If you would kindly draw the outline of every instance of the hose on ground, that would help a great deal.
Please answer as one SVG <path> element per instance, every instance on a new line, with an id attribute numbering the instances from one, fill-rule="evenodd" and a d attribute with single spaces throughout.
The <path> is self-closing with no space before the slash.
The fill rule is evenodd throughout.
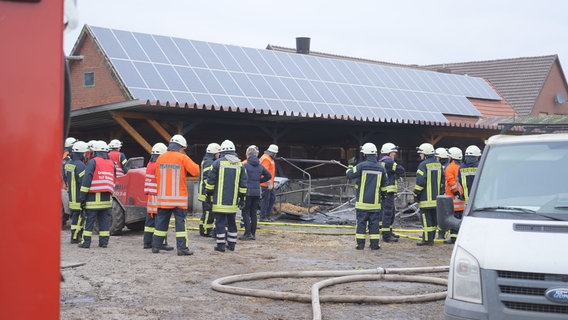
<path id="1" fill-rule="evenodd" d="M 302 302 L 312 302 L 313 319 L 321 319 L 321 311 L 320 302 L 353 303 L 369 302 L 374 303 L 399 303 L 432 301 L 444 299 L 447 291 L 407 296 L 365 296 L 343 295 L 326 295 L 320 297 L 319 292 L 321 288 L 342 283 L 358 281 L 375 281 L 379 280 L 426 283 L 447 286 L 447 279 L 435 277 L 410 275 L 412 274 L 445 272 L 449 271 L 449 266 L 436 266 L 434 267 L 399 268 L 391 268 L 387 269 L 379 267 L 375 269 L 351 270 L 307 271 L 287 271 L 265 272 L 235 275 L 220 278 L 213 281 L 211 285 L 214 291 L 247 296 Z M 283 292 L 261 289 L 251 289 L 227 285 L 233 283 L 278 278 L 311 278 L 313 277 L 332 277 L 313 285 L 311 295 L 299 293 Z"/>

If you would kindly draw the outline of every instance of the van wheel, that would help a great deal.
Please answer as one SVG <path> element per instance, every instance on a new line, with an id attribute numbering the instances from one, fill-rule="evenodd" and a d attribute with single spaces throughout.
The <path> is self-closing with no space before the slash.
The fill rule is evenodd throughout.
<path id="1" fill-rule="evenodd" d="M 118 201 L 113 199 L 112 211 L 111 212 L 110 234 L 114 236 L 114 235 L 118 235 L 121 234 L 123 229 L 125 225 L 125 212 L 118 202 L 116 202 Z"/>

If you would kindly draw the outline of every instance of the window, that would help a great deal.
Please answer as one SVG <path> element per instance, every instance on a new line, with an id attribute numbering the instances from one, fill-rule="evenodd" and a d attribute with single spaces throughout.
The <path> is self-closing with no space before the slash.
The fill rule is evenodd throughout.
<path id="1" fill-rule="evenodd" d="M 91 87 L 95 85 L 95 76 L 94 72 L 85 72 L 84 75 L 84 79 L 83 83 L 84 87 Z"/>

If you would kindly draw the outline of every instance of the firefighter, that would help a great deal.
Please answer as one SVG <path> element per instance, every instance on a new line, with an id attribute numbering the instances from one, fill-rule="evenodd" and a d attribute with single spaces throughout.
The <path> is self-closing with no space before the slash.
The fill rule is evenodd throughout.
<path id="1" fill-rule="evenodd" d="M 460 167 L 463 156 L 462 150 L 456 147 L 450 147 L 448 151 L 450 162 L 445 170 L 445 194 L 453 198 L 454 210 L 454 215 L 457 219 L 461 219 L 463 215 L 463 211 L 465 208 L 465 199 L 463 196 L 463 189 L 459 180 L 458 177 Z M 444 243 L 449 244 L 455 243 L 458 231 L 457 229 L 450 229 L 450 238 L 445 240 Z"/>
<path id="2" fill-rule="evenodd" d="M 69 201 L 71 225 L 71 244 L 79 244 L 82 236 L 82 226 L 83 218 L 80 197 L 80 191 L 83 175 L 84 177 L 85 171 L 84 156 L 88 149 L 86 142 L 78 141 L 73 144 L 70 156 L 70 160 L 64 164 L 64 179 L 67 189 Z"/>
<path id="3" fill-rule="evenodd" d="M 268 170 L 272 176 L 270 180 L 261 184 L 261 192 L 260 215 L 260 221 L 266 222 L 274 220 L 270 217 L 275 201 L 276 197 L 274 187 L 274 181 L 276 174 L 276 167 L 274 159 L 279 150 L 278 146 L 275 144 L 271 144 L 261 157 L 260 160 L 260 164 L 264 166 Z"/>
<path id="4" fill-rule="evenodd" d="M 394 221 L 394 201 L 395 195 L 398 190 L 397 180 L 397 176 L 404 174 L 405 170 L 403 166 L 398 164 L 394 161 L 398 152 L 398 147 L 392 143 L 385 143 L 381 148 L 381 153 L 380 164 L 384 167 L 387 174 L 387 188 L 386 197 L 382 205 L 382 223 L 380 231 L 383 241 L 388 242 L 397 242 L 399 237 L 392 232 L 392 225 Z"/>
<path id="5" fill-rule="evenodd" d="M 356 203 L 355 203 L 357 227 L 356 228 L 356 250 L 363 250 L 365 246 L 367 228 L 369 232 L 370 246 L 371 250 L 378 250 L 380 246 L 379 242 L 380 238 L 379 229 L 379 224 L 381 207 L 381 203 L 386 195 L 387 189 L 387 176 L 385 168 L 378 162 L 377 155 L 377 147 L 372 143 L 365 143 L 361 148 L 361 152 L 365 157 L 364 161 L 355 166 L 351 165 L 347 168 L 346 175 L 348 179 L 356 179 L 357 188 Z"/>
<path id="6" fill-rule="evenodd" d="M 155 223 L 155 228 L 152 245 L 152 253 L 159 253 L 167 233 L 169 222 L 173 212 L 175 219 L 176 238 L 177 256 L 193 255 L 193 252 L 188 247 L 188 236 L 186 226 L 186 219 L 188 204 L 188 194 L 186 182 L 186 177 L 188 173 L 192 176 L 198 176 L 200 171 L 199 166 L 189 157 L 183 152 L 187 147 L 186 139 L 181 135 L 177 134 L 171 137 L 166 153 L 160 155 L 156 161 L 156 169 L 155 173 L 157 184 L 157 213 Z"/>
<path id="7" fill-rule="evenodd" d="M 88 147 L 88 150 L 86 154 L 85 155 L 85 161 L 87 162 L 94 157 L 94 151 L 92 151 L 92 149 L 93 143 L 97 140 L 91 140 L 87 143 Z"/>
<path id="8" fill-rule="evenodd" d="M 63 155 L 62 157 L 63 163 L 71 159 L 70 154 L 72 151 L 72 147 L 74 143 L 78 141 L 77 139 L 72 137 L 69 137 L 65 139 L 64 146 Z"/>
<path id="9" fill-rule="evenodd" d="M 98 220 L 99 232 L 99 247 L 106 248 L 108 245 L 110 233 L 111 214 L 116 173 L 114 162 L 108 158 L 108 145 L 103 141 L 97 141 L 93 143 L 94 158 L 87 162 L 80 191 L 81 207 L 85 209 L 86 215 L 86 219 L 82 237 L 82 241 L 78 246 L 82 248 L 89 248 L 91 243 L 92 234 L 95 220 Z"/>
<path id="10" fill-rule="evenodd" d="M 445 178 L 441 163 L 436 160 L 434 147 L 429 143 L 424 143 L 417 147 L 417 152 L 422 160 L 419 165 L 416 174 L 416 182 L 414 188 L 414 192 L 416 200 L 419 204 L 423 229 L 422 241 L 417 243 L 418 246 L 432 246 L 437 228 L 436 205 L 436 197 L 442 193 L 444 181 Z"/>
<path id="11" fill-rule="evenodd" d="M 463 190 L 463 196 L 466 206 L 470 197 L 469 196 L 477 170 L 479 163 L 479 159 L 482 153 L 480 148 L 474 145 L 471 145 L 466 148 L 465 153 L 465 158 L 463 162 L 460 167 L 458 178 L 462 186 Z"/>
<path id="12" fill-rule="evenodd" d="M 442 170 L 445 170 L 446 167 L 449 163 L 449 154 L 447 149 L 442 147 L 440 147 L 435 149 L 435 155 L 437 160 L 442 166 Z"/>
<path id="13" fill-rule="evenodd" d="M 202 204 L 202 213 L 199 225 L 199 232 L 200 236 L 208 237 L 212 237 L 213 235 L 212 231 L 214 226 L 214 216 L 211 210 L 211 201 L 207 201 L 206 196 L 206 187 L 207 173 L 211 170 L 211 166 L 215 160 L 219 158 L 221 151 L 221 146 L 217 143 L 210 143 L 207 147 L 204 157 L 200 165 L 200 169 L 198 199 Z"/>
<path id="14" fill-rule="evenodd" d="M 128 170 L 125 166 L 127 162 L 127 159 L 124 153 L 123 154 L 120 150 L 122 146 L 122 142 L 117 139 L 112 139 L 108 145 L 110 150 L 109 155 L 110 159 L 113 160 L 116 165 L 117 169 L 117 177 L 124 176 Z"/>
<path id="15" fill-rule="evenodd" d="M 247 148 L 246 153 L 247 159 L 243 161 L 243 165 L 247 173 L 247 191 L 244 205 L 241 209 L 245 232 L 238 240 L 256 240 L 257 218 L 257 213 L 259 205 L 261 192 L 260 183 L 262 183 L 270 180 L 272 176 L 266 168 L 260 164 L 258 157 L 259 151 L 257 146 L 252 145 Z"/>
<path id="16" fill-rule="evenodd" d="M 152 148 L 151 152 L 152 154 L 146 167 L 146 171 L 144 188 L 144 192 L 148 195 L 147 202 L 147 213 L 145 223 L 143 241 L 143 249 L 151 249 L 153 236 L 155 229 L 155 216 L 157 213 L 157 183 L 155 173 L 156 163 L 157 157 L 167 151 L 167 146 L 162 143 L 156 143 Z M 173 250 L 173 247 L 167 244 L 167 237 L 164 237 L 164 241 L 161 249 L 168 251 Z"/>
<path id="17" fill-rule="evenodd" d="M 239 206 L 244 205 L 247 188 L 247 175 L 242 163 L 238 157 L 233 142 L 229 140 L 224 140 L 221 145 L 221 157 L 214 162 L 207 178 L 206 187 L 206 192 L 208 199 L 212 199 L 212 211 L 215 216 L 216 245 L 213 249 L 220 252 L 225 252 L 225 247 L 234 252 L 237 239 L 236 214 Z"/>

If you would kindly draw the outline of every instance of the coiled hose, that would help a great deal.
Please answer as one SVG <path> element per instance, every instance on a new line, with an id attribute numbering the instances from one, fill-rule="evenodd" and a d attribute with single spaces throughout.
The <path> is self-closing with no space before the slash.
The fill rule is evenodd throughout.
<path id="1" fill-rule="evenodd" d="M 449 266 L 436 266 L 434 267 L 399 268 L 385 268 L 379 267 L 375 269 L 353 270 L 307 271 L 286 271 L 264 272 L 236 275 L 224 277 L 214 280 L 211 285 L 213 290 L 226 293 L 256 297 L 304 302 L 311 302 L 312 306 L 313 320 L 322 320 L 320 302 L 353 303 L 369 302 L 387 304 L 392 303 L 425 302 L 444 299 L 447 291 L 426 294 L 397 296 L 366 296 L 344 295 L 328 295 L 320 297 L 319 292 L 322 288 L 337 284 L 360 281 L 375 281 L 379 280 L 427 283 L 443 286 L 447 286 L 447 279 L 435 277 L 411 275 L 412 274 L 445 272 L 449 271 Z M 311 295 L 299 293 L 282 292 L 262 289 L 253 289 L 230 286 L 228 284 L 239 282 L 259 280 L 274 278 L 305 278 L 308 277 L 328 277 L 328 279 L 312 284 Z"/>

